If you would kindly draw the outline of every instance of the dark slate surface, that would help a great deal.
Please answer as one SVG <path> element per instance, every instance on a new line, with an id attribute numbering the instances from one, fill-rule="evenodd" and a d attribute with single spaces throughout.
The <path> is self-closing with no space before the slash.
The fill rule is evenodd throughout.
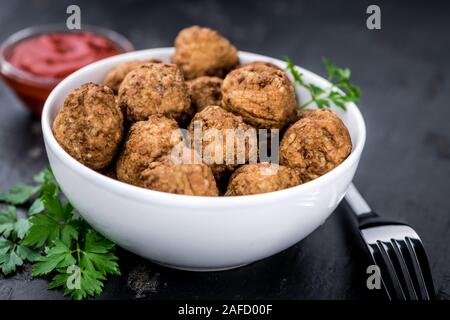
<path id="1" fill-rule="evenodd" d="M 382 7 L 382 31 L 368 31 L 365 26 L 367 2 L 361 1 L 276 1 L 234 2 L 230 1 L 158 2 L 119 1 L 100 2 L 80 1 L 83 22 L 110 27 L 128 36 L 137 48 L 170 46 L 179 28 L 195 24 L 207 25 L 219 30 L 231 39 L 238 48 L 277 57 L 288 55 L 301 65 L 318 73 L 324 73 L 319 57 L 327 56 L 340 65 L 349 66 L 353 71 L 354 81 L 361 86 L 364 94 L 360 106 L 366 119 L 368 132 L 367 144 L 355 181 L 357 185 L 377 211 L 392 218 L 406 220 L 418 231 L 427 247 L 439 299 L 450 298 L 450 135 L 449 124 L 450 74 L 449 5 L 444 2 L 421 1 L 376 2 Z M 358 243 L 346 213 L 339 208 L 326 223 L 302 242 L 278 255 L 238 270 L 216 273 L 195 273 L 175 271 L 157 266 L 127 252 L 120 251 L 122 276 L 109 279 L 102 299 L 126 298 L 237 298 L 316 299 L 354 299 L 379 298 L 366 290 L 364 274 L 367 263 L 360 254 Z M 38 121 L 32 118 L 4 84 L 0 81 L 0 191 L 18 182 L 30 180 L 33 174 L 47 164 Z M 65 21 L 65 8 L 73 1 L 0 1 L 0 39 L 28 25 Z M 32 279 L 27 265 L 19 274 L 5 279 L 0 275 L 0 299 L 62 299 L 61 291 L 46 291 L 47 279 Z"/>

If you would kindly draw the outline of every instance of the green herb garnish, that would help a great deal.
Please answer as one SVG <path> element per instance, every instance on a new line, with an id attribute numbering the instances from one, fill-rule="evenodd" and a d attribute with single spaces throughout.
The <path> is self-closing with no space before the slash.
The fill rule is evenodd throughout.
<path id="1" fill-rule="evenodd" d="M 310 92 L 311 98 L 310 100 L 299 107 L 299 111 L 307 108 L 310 104 L 315 103 L 318 108 L 328 108 L 334 105 L 346 111 L 346 104 L 350 102 L 358 103 L 361 95 L 361 89 L 350 82 L 351 71 L 347 68 L 340 68 L 333 64 L 330 60 L 323 58 L 322 60 L 325 65 L 328 75 L 328 79 L 332 84 L 329 88 L 323 89 L 313 84 L 307 83 L 302 79 L 303 75 L 296 69 L 294 64 L 290 58 L 286 57 L 283 59 L 287 62 L 286 70 L 290 72 L 296 84 L 305 88 Z"/>
<path id="2" fill-rule="evenodd" d="M 114 252 L 115 245 L 93 229 L 81 218 L 76 215 L 71 204 L 61 200 L 62 194 L 50 169 L 45 169 L 34 177 L 35 185 L 18 184 L 7 192 L 0 194 L 0 202 L 8 204 L 0 209 L 0 268 L 3 274 L 7 275 L 12 273 L 25 262 L 34 262 L 32 276 L 53 275 L 52 280 L 49 284 L 49 289 L 63 287 L 64 294 L 76 299 L 83 299 L 90 296 L 96 296 L 102 293 L 104 280 L 108 274 L 120 274 L 117 257 Z M 31 203 L 27 211 L 28 217 L 18 219 L 16 205 L 20 205 Z"/>
<path id="3" fill-rule="evenodd" d="M 3 193 L 0 193 L 0 201 L 15 205 L 23 204 L 39 191 L 39 187 L 22 184 L 17 184 L 8 191 Z"/>
<path id="4" fill-rule="evenodd" d="M 106 239 L 88 226 L 70 246 L 66 242 L 59 240 L 55 240 L 52 247 L 47 247 L 45 251 L 45 255 L 38 257 L 36 262 L 33 267 L 32 276 L 51 274 L 51 272 L 56 273 L 48 287 L 50 288 L 63 287 L 65 295 L 69 295 L 74 299 L 80 300 L 90 296 L 95 296 L 101 294 L 103 287 L 103 282 L 106 278 L 106 274 L 120 274 L 119 267 L 117 262 L 118 258 L 113 254 L 114 243 Z"/>
<path id="5" fill-rule="evenodd" d="M 39 252 L 23 244 L 22 240 L 29 229 L 30 225 L 27 219 L 21 219 L 17 217 L 16 207 L 12 206 L 6 206 L 0 210 L 0 268 L 3 274 L 7 275 L 16 271 L 17 267 L 22 265 L 24 261 L 32 262 L 39 256 Z"/>

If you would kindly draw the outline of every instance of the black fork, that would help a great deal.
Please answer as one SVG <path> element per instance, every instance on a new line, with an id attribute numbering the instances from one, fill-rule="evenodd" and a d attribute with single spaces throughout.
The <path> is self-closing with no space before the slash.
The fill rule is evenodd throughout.
<path id="1" fill-rule="evenodd" d="M 379 267 L 381 274 L 381 283 L 390 300 L 431 300 L 435 298 L 435 294 L 431 272 L 427 256 L 421 240 L 417 233 L 408 225 L 403 223 L 386 220 L 374 213 L 360 194 L 353 184 L 351 184 L 345 197 L 346 208 L 355 215 L 358 221 L 360 233 L 369 251 L 374 264 Z"/>

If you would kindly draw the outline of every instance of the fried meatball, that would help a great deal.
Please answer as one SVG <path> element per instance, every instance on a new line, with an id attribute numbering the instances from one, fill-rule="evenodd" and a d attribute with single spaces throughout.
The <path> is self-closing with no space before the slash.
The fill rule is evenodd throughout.
<path id="1" fill-rule="evenodd" d="M 239 165 L 247 162 L 252 158 L 256 163 L 257 157 L 257 139 L 256 130 L 242 120 L 242 117 L 234 115 L 218 106 L 209 106 L 195 115 L 188 128 L 191 140 L 196 151 L 202 155 L 204 162 L 210 165 L 215 177 L 219 180 L 228 172 L 232 171 Z"/>
<path id="2" fill-rule="evenodd" d="M 223 78 L 231 69 L 238 65 L 239 60 L 236 48 L 225 38 L 216 31 L 211 29 L 197 26 L 194 26 L 181 30 L 175 40 L 175 52 L 172 58 L 172 62 L 178 65 L 182 71 L 186 79 L 193 79 L 202 76 L 215 76 Z"/>
<path id="3" fill-rule="evenodd" d="M 171 117 L 181 122 L 185 120 L 191 112 L 191 104 L 188 89 L 181 72 L 176 65 L 172 64 L 156 63 L 146 63 L 128 73 L 119 88 L 119 104 L 122 110 L 126 113 L 128 120 L 132 122 L 146 120 L 151 114 L 162 114 L 166 116 Z"/>
<path id="4" fill-rule="evenodd" d="M 118 92 L 120 85 L 127 74 L 134 69 L 138 68 L 140 66 L 145 63 L 157 63 L 162 61 L 156 60 L 140 61 L 142 60 L 134 60 L 121 63 L 116 66 L 108 72 L 104 79 L 103 83 L 110 88 L 116 93 Z"/>
<path id="5" fill-rule="evenodd" d="M 288 167 L 275 164 L 271 164 L 266 162 L 267 163 L 248 164 L 237 169 L 233 174 L 230 180 L 225 196 L 250 195 L 271 192 L 293 187 L 302 183 L 301 179 L 297 171 Z"/>
<path id="6" fill-rule="evenodd" d="M 281 164 L 297 169 L 301 174 L 302 178 L 305 182 L 316 178 L 330 171 L 346 159 L 351 152 L 352 148 L 351 138 L 347 129 L 343 123 L 336 114 L 329 110 L 321 109 L 305 112 L 301 115 L 299 120 L 289 127 L 284 135 L 280 145 L 280 160 Z"/>
<path id="7" fill-rule="evenodd" d="M 200 112 L 206 107 L 215 105 L 220 106 L 222 98 L 221 90 L 221 86 L 223 81 L 221 78 L 215 77 L 202 76 L 193 80 L 187 81 L 188 86 L 190 91 L 191 101 L 193 107 L 196 112 Z"/>
<path id="8" fill-rule="evenodd" d="M 193 163 L 173 163 L 168 155 L 157 161 L 151 163 L 147 169 L 143 171 L 141 176 L 143 181 L 143 186 L 146 188 L 163 192 L 178 194 L 201 196 L 218 196 L 218 192 L 217 185 L 210 167 L 208 165 L 201 163 L 197 164 Z"/>
<path id="9" fill-rule="evenodd" d="M 264 67 L 268 67 L 273 68 L 279 70 L 283 70 L 276 65 L 270 62 L 264 61 L 255 61 L 253 62 L 247 63 L 240 66 L 238 67 L 240 68 L 244 67 L 253 66 L 254 69 L 258 69 L 261 67 L 262 70 Z"/>
<path id="10" fill-rule="evenodd" d="M 56 139 L 65 151 L 81 163 L 95 170 L 99 170 L 106 167 L 113 159 L 120 145 L 123 133 L 123 118 L 122 113 L 116 103 L 114 94 L 110 88 L 91 83 L 83 85 L 79 88 L 72 91 L 66 98 L 60 111 L 56 117 L 53 124 L 53 132 Z"/>
<path id="11" fill-rule="evenodd" d="M 138 186 L 142 186 L 143 182 L 141 174 L 150 164 L 159 158 L 167 154 L 182 141 L 182 135 L 175 120 L 167 118 L 161 115 L 151 115 L 148 120 L 136 122 L 132 125 L 127 139 L 123 149 L 118 159 L 116 170 L 118 180 Z"/>
<path id="12" fill-rule="evenodd" d="M 283 71 L 263 64 L 256 65 L 247 65 L 230 72 L 226 77 L 222 85 L 222 93 L 223 97 L 222 102 L 224 108 L 243 117 L 244 121 L 258 128 L 272 128 L 281 129 L 295 120 L 296 114 L 296 97 L 294 88 L 290 80 Z"/>

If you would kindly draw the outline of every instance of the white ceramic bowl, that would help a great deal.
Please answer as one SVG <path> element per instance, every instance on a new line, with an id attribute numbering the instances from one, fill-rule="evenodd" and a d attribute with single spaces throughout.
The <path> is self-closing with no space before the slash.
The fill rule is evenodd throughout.
<path id="1" fill-rule="evenodd" d="M 87 82 L 101 83 L 106 73 L 117 64 L 128 60 L 153 58 L 169 61 L 174 48 L 160 48 L 127 53 L 100 61 L 85 67 L 66 78 L 52 91 L 45 104 L 42 117 L 42 126 L 47 155 L 56 178 L 66 196 L 92 226 L 122 247 L 157 263 L 176 268 L 199 271 L 224 270 L 244 265 L 275 254 L 291 246 L 306 237 L 325 221 L 343 198 L 356 170 L 365 141 L 365 126 L 361 113 L 355 105 L 349 104 L 347 112 L 335 110 L 349 129 L 353 145 L 353 151 L 345 161 L 332 171 L 311 182 L 281 191 L 257 195 L 230 197 L 200 197 L 170 194 L 136 187 L 109 178 L 86 167 L 74 159 L 61 148 L 53 136 L 51 128 L 54 119 L 69 92 Z M 242 64 L 258 60 L 270 61 L 281 67 L 286 67 L 282 61 L 251 53 L 239 52 Z M 330 84 L 324 79 L 306 70 L 298 68 L 304 75 L 304 79 L 320 87 L 325 87 Z M 306 101 L 309 97 L 305 91 L 299 90 L 301 100 Z"/>

